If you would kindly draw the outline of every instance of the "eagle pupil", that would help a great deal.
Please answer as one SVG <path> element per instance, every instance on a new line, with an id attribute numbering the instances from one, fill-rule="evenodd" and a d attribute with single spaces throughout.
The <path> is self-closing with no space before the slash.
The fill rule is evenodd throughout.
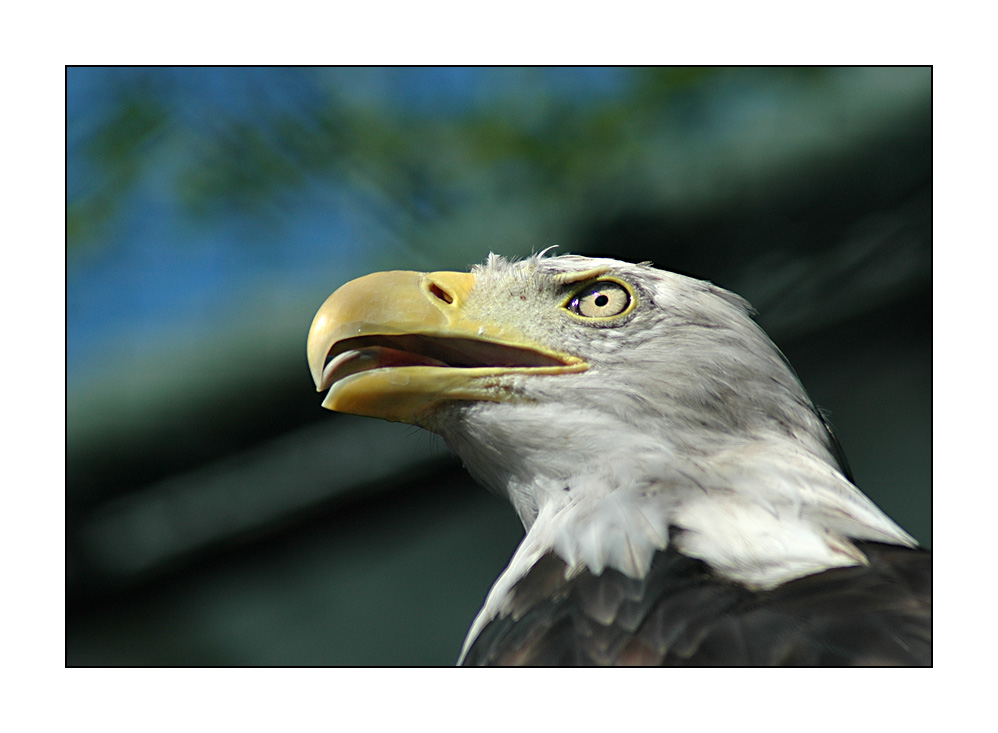
<path id="1" fill-rule="evenodd" d="M 599 294 L 601 295 L 597 296 L 594 302 L 598 307 L 602 307 L 608 304 L 609 300 L 608 296 L 604 294 Z"/>

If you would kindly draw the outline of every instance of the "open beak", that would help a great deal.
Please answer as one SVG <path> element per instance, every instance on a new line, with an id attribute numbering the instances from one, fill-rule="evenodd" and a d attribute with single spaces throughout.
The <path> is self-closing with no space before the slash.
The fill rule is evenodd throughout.
<path id="1" fill-rule="evenodd" d="M 515 327 L 468 314 L 466 305 L 476 279 L 471 273 L 391 271 L 372 274 L 346 283 L 329 297 L 317 312 L 308 334 L 307 351 L 310 370 L 318 391 L 329 390 L 322 405 L 331 410 L 417 424 L 430 409 L 444 402 L 458 400 L 503 401 L 512 397 L 501 377 L 516 373 L 553 374 L 584 371 L 588 366 L 581 359 L 529 342 Z"/>

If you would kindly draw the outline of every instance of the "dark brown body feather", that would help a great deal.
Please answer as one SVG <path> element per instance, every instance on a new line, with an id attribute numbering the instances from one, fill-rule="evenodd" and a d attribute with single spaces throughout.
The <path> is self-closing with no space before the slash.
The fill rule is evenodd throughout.
<path id="1" fill-rule="evenodd" d="M 586 571 L 565 580 L 565 563 L 554 555 L 545 556 L 513 587 L 512 613 L 493 620 L 481 631 L 463 662 L 467 665 L 536 665 L 559 666 L 596 665 L 830 666 L 879 665 L 925 666 L 931 664 L 931 555 L 925 551 L 875 543 L 857 543 L 869 560 L 869 565 L 834 569 L 801 578 L 767 591 L 754 591 L 714 575 L 708 566 L 669 549 L 658 553 L 646 578 L 636 581 L 610 568 L 598 576 Z"/>

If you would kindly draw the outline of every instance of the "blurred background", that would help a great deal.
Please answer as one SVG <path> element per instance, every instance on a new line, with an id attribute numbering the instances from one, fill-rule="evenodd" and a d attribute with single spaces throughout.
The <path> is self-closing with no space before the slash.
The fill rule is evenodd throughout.
<path id="1" fill-rule="evenodd" d="M 838 433 L 859 486 L 925 546 L 930 546 L 932 140 L 929 68 L 74 68 L 67 70 L 67 327 L 66 624 L 67 665 L 449 665 L 456 660 L 466 629 L 523 533 L 511 508 L 472 482 L 437 437 L 410 427 L 323 411 L 305 361 L 305 337 L 314 312 L 330 292 L 351 278 L 380 269 L 463 270 L 493 251 L 514 257 L 545 249 L 639 261 L 712 281 L 746 296 Z"/>

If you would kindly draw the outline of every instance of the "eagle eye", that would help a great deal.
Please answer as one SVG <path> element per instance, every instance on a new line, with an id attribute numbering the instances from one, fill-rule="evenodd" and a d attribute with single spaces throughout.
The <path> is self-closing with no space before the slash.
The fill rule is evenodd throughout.
<path id="1" fill-rule="evenodd" d="M 584 318 L 602 319 L 615 317 L 623 314 L 631 309 L 633 301 L 630 291 L 621 283 L 609 280 L 602 280 L 588 285 L 576 293 L 565 306 L 573 313 Z"/>

